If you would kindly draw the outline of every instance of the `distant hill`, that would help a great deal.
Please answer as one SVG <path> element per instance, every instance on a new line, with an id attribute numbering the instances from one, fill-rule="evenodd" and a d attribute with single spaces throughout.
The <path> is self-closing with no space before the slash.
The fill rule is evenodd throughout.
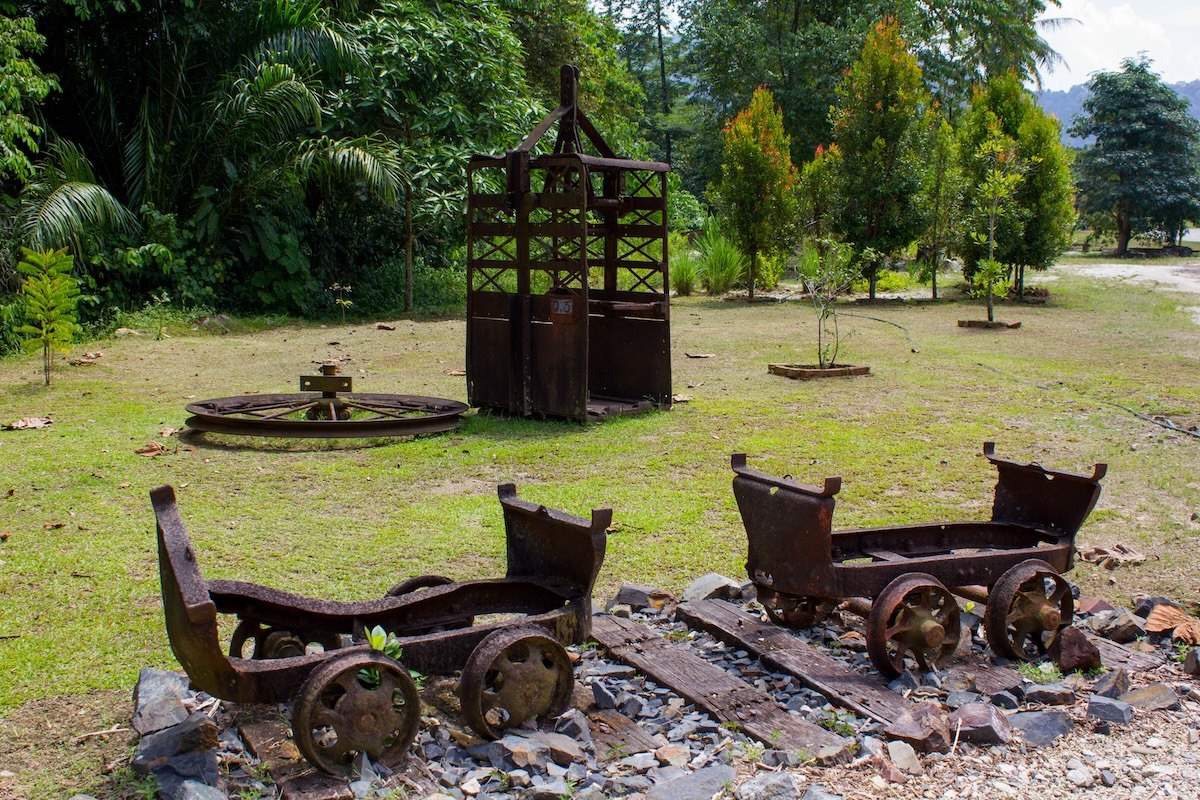
<path id="1" fill-rule="evenodd" d="M 1083 141 L 1066 135 L 1065 130 L 1072 123 L 1074 116 L 1080 113 L 1082 103 L 1088 93 L 1086 85 L 1081 84 L 1064 91 L 1050 91 L 1034 92 L 1042 108 L 1062 122 L 1064 127 L 1063 142 L 1071 146 L 1079 147 L 1084 145 Z M 1190 101 L 1192 114 L 1200 120 L 1200 80 L 1167 84 L 1171 88 Z"/>

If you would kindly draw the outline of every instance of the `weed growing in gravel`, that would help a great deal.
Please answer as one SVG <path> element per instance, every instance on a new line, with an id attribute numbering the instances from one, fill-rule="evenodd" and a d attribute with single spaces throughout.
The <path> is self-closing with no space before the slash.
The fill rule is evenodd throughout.
<path id="1" fill-rule="evenodd" d="M 1039 684 L 1049 684 L 1061 681 L 1064 676 L 1060 669 L 1052 662 L 1047 661 L 1039 664 L 1029 663 L 1023 663 L 1018 668 L 1018 673 L 1032 682 Z"/>

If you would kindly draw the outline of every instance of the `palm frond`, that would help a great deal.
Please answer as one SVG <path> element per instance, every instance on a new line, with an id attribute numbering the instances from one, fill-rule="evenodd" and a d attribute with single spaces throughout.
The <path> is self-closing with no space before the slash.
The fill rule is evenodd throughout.
<path id="1" fill-rule="evenodd" d="M 305 179 L 329 184 L 347 181 L 361 183 L 365 189 L 389 205 L 395 204 L 407 179 L 397 151 L 393 144 L 383 136 L 365 136 L 352 139 L 332 139 L 324 137 L 305 140 L 298 145 L 293 165 L 297 174 Z"/>
<path id="2" fill-rule="evenodd" d="M 69 142 L 59 141 L 52 145 L 34 180 L 25 186 L 19 198 L 17 213 L 17 230 L 21 242 L 34 249 L 56 249 L 69 246 L 80 252 L 80 237 L 85 233 L 111 229 L 127 232 L 136 231 L 139 226 L 137 219 L 106 189 L 98 184 L 90 164 L 80 148 Z"/>
<path id="3" fill-rule="evenodd" d="M 320 126 L 322 111 L 316 90 L 291 65 L 269 62 L 256 65 L 251 76 L 234 78 L 228 91 L 219 98 L 213 109 L 214 126 L 222 128 L 222 134 L 229 139 L 261 144 L 281 141 L 292 137 L 298 129 Z"/>
<path id="4" fill-rule="evenodd" d="M 260 4 L 258 22 L 261 39 L 250 61 L 261 62 L 272 60 L 288 63 L 306 72 L 314 67 L 327 74 L 366 73 L 370 67 L 366 49 L 336 21 L 331 21 L 323 0 L 268 0 Z"/>

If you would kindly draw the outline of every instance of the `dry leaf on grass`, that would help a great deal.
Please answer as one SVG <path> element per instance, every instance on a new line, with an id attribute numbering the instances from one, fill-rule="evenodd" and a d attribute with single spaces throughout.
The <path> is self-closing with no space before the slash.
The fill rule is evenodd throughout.
<path id="1" fill-rule="evenodd" d="M 684 394 L 677 394 L 672 397 L 672 403 L 685 403 L 690 401 L 694 398 L 692 395 Z"/>
<path id="2" fill-rule="evenodd" d="M 94 365 L 96 362 L 92 359 L 85 357 L 74 359 L 68 361 L 68 365 L 77 367 Z"/>
<path id="3" fill-rule="evenodd" d="M 65 527 L 65 523 L 52 523 L 48 522 L 43 524 L 43 528 L 47 530 L 56 530 Z"/>
<path id="4" fill-rule="evenodd" d="M 38 417 L 25 417 L 17 420 L 11 423 L 0 425 L 1 429 L 8 430 L 34 429 L 46 427 L 53 423 L 51 419 Z"/>
<path id="5" fill-rule="evenodd" d="M 384 323 L 376 323 L 376 329 L 386 331 L 393 331 L 396 329 L 395 326 Z"/>
<path id="6" fill-rule="evenodd" d="M 0 532 L 0 542 L 7 542 L 10 536 L 10 533 L 5 531 L 6 532 Z"/>
<path id="7" fill-rule="evenodd" d="M 465 376 L 467 371 L 460 369 L 452 369 L 450 370 L 445 370 L 444 373 L 449 376 Z"/>
<path id="8" fill-rule="evenodd" d="M 1115 569 L 1119 566 L 1126 564 L 1141 564 L 1147 560 L 1147 556 L 1124 545 L 1118 544 L 1112 547 L 1104 547 L 1094 546 L 1081 551 L 1079 555 L 1082 560 L 1089 562 L 1110 570 Z"/>
<path id="9" fill-rule="evenodd" d="M 712 353 L 685 353 L 686 358 L 699 359 L 706 359 L 715 357 L 716 354 Z"/>
<path id="10" fill-rule="evenodd" d="M 176 428 L 168 426 L 161 431 L 160 436 L 162 438 L 167 438 L 179 432 Z"/>
<path id="11" fill-rule="evenodd" d="M 155 457 L 161 455 L 166 452 L 166 447 L 158 441 L 151 441 L 134 451 L 137 455 L 145 457 Z"/>
<path id="12" fill-rule="evenodd" d="M 1153 608 L 1148 617 L 1145 626 L 1147 632 L 1158 633 L 1173 630 L 1172 638 L 1191 644 L 1200 644 L 1200 620 L 1191 616 L 1181 608 L 1165 603 L 1161 603 Z"/>

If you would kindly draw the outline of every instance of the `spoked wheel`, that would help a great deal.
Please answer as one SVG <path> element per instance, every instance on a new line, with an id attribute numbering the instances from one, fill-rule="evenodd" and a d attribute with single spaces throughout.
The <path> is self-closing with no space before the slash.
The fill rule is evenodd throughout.
<path id="1" fill-rule="evenodd" d="M 573 668 L 565 648 L 542 628 L 524 627 L 497 631 L 489 635 L 473 650 L 464 667 L 458 691 L 465 719 L 475 731 L 487 738 L 499 738 L 507 728 L 518 726 L 533 717 L 540 718 L 563 713 L 569 707 L 573 685 Z"/>
<path id="2" fill-rule="evenodd" d="M 225 434 L 311 438 L 339 438 L 416 435 L 450 430 L 459 424 L 461 414 L 469 409 L 461 402 L 434 397 L 382 394 L 347 393 L 331 398 L 318 393 L 247 395 L 209 399 L 188 404 L 185 409 L 192 415 L 186 425 L 196 430 Z"/>
<path id="3" fill-rule="evenodd" d="M 960 635 L 959 609 L 956 600 L 946 587 L 933 576 L 923 573 L 909 573 L 898 577 L 888 584 L 874 601 L 867 619 L 866 632 L 867 649 L 872 663 L 888 679 L 898 677 L 906 668 L 906 659 L 911 657 L 922 672 L 928 671 L 935 662 L 953 653 L 957 646 Z"/>
<path id="4" fill-rule="evenodd" d="M 393 768 L 400 762 L 417 733 L 420 711 L 418 691 L 407 670 L 398 662 L 376 651 L 357 651 L 334 656 L 315 669 L 302 684 L 295 698 L 292 722 L 294 739 L 300 751 L 311 764 L 328 773 L 345 775 L 356 755 L 364 753 L 374 760 Z"/>
<path id="5" fill-rule="evenodd" d="M 765 587 L 757 586 L 758 598 L 770 620 L 777 625 L 793 628 L 809 628 L 829 613 L 822 598 L 808 596 L 799 596 L 780 593 Z"/>
<path id="6" fill-rule="evenodd" d="M 986 607 L 984 621 L 986 637 L 994 653 L 1005 658 L 1027 661 L 1036 656 L 1045 654 L 1050 643 L 1060 630 L 1072 621 L 1074 610 L 1074 601 L 1069 584 L 1052 566 L 1041 560 L 1029 559 L 1014 566 L 1004 573 L 992 588 Z"/>
<path id="7" fill-rule="evenodd" d="M 327 651 L 338 649 L 341 645 L 340 637 L 330 634 L 308 637 L 303 633 L 266 625 L 252 619 L 243 619 L 236 627 L 230 640 L 229 655 L 236 658 L 271 659 L 305 655 L 307 643 L 311 641 L 319 644 Z M 246 652 L 247 644 L 253 644 L 250 653 Z"/>

